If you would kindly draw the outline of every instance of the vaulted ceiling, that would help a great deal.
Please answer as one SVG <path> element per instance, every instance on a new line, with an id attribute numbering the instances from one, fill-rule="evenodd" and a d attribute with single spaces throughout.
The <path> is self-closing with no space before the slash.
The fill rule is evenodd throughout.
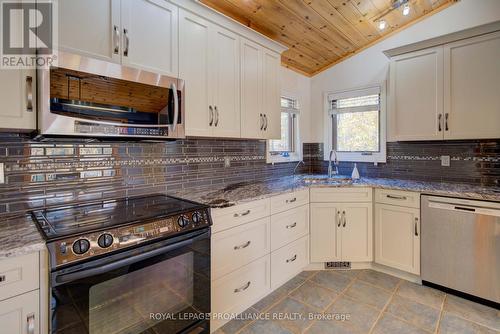
<path id="1" fill-rule="evenodd" d="M 459 0 L 409 0 L 410 12 L 408 16 L 402 16 L 401 7 L 390 11 L 391 6 L 395 0 L 199 0 L 204 4 L 281 43 L 290 48 L 282 54 L 282 64 L 287 67 L 306 75 L 311 76 L 320 72 L 370 46 L 391 34 L 421 19 L 449 6 Z M 384 30 L 379 30 L 379 22 L 382 18 L 388 24 Z"/>

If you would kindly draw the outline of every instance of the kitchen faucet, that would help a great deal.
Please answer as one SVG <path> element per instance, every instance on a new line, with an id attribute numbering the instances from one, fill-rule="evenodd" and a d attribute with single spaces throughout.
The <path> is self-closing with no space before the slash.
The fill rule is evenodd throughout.
<path id="1" fill-rule="evenodd" d="M 330 152 L 329 156 L 328 173 L 328 177 L 330 178 L 334 175 L 338 175 L 338 164 L 337 155 L 336 151 L 332 149 Z M 335 157 L 334 162 L 334 169 L 332 169 L 332 155 L 336 156 Z"/>
<path id="2" fill-rule="evenodd" d="M 293 171 L 293 176 L 295 176 L 297 168 L 301 165 L 299 164 L 303 164 L 305 167 L 305 164 L 303 160 L 300 160 L 296 165 Z"/>

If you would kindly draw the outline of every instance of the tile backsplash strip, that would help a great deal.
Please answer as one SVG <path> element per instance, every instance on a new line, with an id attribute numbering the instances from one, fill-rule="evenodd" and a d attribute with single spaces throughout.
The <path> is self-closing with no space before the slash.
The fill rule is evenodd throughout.
<path id="1" fill-rule="evenodd" d="M 0 162 L 5 163 L 6 184 L 0 184 L 0 217 L 41 207 L 66 204 L 90 200 L 96 200 L 153 193 L 165 193 L 188 189 L 240 182 L 264 180 L 292 174 L 295 163 L 270 165 L 265 162 L 265 142 L 257 140 L 230 140 L 190 139 L 166 142 L 96 142 L 92 143 L 72 142 L 35 142 L 23 135 L 13 134 L 0 134 Z M 227 157 L 231 163 L 230 167 L 224 167 L 224 162 Z M 302 167 L 301 172 L 309 171 Z"/>
<path id="2" fill-rule="evenodd" d="M 488 186 L 500 186 L 500 140 L 470 140 L 468 141 L 413 142 L 403 142 L 387 143 L 387 162 L 376 165 L 372 163 L 358 163 L 358 168 L 361 176 L 372 177 L 407 179 L 422 181 L 465 183 Z M 310 163 L 310 172 L 315 173 L 326 173 L 328 163 L 323 160 L 323 144 L 315 143 L 305 144 L 304 151 L 308 153 L 305 157 Z M 341 162 L 339 168 L 340 174 L 350 175 L 353 168 L 353 163 Z M 441 155 L 448 155 L 452 159 L 449 167 L 441 166 Z"/>

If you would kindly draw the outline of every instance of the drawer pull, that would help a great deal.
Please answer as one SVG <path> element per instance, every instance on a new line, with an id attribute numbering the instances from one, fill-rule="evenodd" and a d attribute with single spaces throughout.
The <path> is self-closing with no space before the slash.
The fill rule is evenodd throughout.
<path id="1" fill-rule="evenodd" d="M 385 196 L 388 197 L 386 198 L 401 200 L 405 200 L 408 198 L 405 196 L 401 196 L 391 195 L 389 194 Z"/>
<path id="2" fill-rule="evenodd" d="M 235 212 L 234 217 L 238 217 L 245 216 L 249 214 L 250 214 L 251 210 L 248 210 L 242 213 L 236 213 Z"/>
<path id="3" fill-rule="evenodd" d="M 289 200 L 286 200 L 286 203 L 292 203 L 296 201 L 298 199 L 295 197 Z"/>
<path id="4" fill-rule="evenodd" d="M 295 221 L 293 224 L 287 225 L 286 226 L 287 229 L 289 229 L 293 228 L 297 226 L 297 224 Z"/>
<path id="5" fill-rule="evenodd" d="M 243 244 L 238 246 L 234 246 L 234 250 L 244 249 L 244 248 L 248 247 L 251 243 L 251 241 L 247 241 L 247 242 Z"/>
<path id="6" fill-rule="evenodd" d="M 296 254 L 291 258 L 286 260 L 286 263 L 294 262 L 297 258 L 297 254 Z"/>
<path id="7" fill-rule="evenodd" d="M 0 275 L 0 282 L 5 282 L 6 280 L 6 276 L 4 275 Z"/>
<path id="8" fill-rule="evenodd" d="M 31 313 L 27 315 L 27 333 L 30 334 L 34 334 L 35 332 L 35 314 L 33 313 Z"/>
<path id="9" fill-rule="evenodd" d="M 238 293 L 244 291 L 244 290 L 248 289 L 251 284 L 251 283 L 249 280 L 245 285 L 239 288 L 234 289 L 234 293 Z"/>

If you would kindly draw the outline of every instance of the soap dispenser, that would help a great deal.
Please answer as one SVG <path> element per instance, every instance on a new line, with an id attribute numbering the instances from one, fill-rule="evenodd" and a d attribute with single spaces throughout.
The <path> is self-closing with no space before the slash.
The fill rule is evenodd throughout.
<path id="1" fill-rule="evenodd" d="M 357 168 L 357 164 L 355 162 L 354 166 L 351 176 L 352 179 L 359 179 L 360 177 L 360 176 L 359 172 Z"/>

